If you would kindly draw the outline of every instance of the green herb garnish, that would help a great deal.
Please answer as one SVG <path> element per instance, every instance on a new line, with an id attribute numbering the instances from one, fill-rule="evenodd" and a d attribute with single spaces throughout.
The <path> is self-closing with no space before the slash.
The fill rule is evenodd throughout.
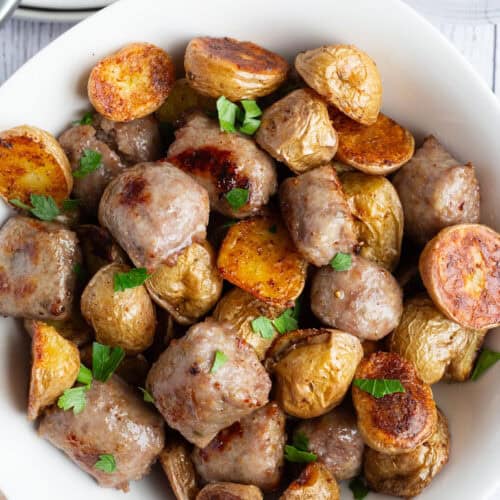
<path id="1" fill-rule="evenodd" d="M 262 338 L 267 339 L 272 339 L 275 334 L 275 330 L 272 322 L 268 317 L 261 316 L 251 321 L 251 326 L 253 331 L 260 334 Z"/>
<path id="2" fill-rule="evenodd" d="M 91 385 L 93 378 L 91 370 L 81 363 L 79 373 L 77 377 L 77 381 L 82 384 L 86 385 L 88 388 Z"/>
<path id="3" fill-rule="evenodd" d="M 339 252 L 334 256 L 330 262 L 330 266 L 336 271 L 345 271 L 350 269 L 352 265 L 352 257 L 350 254 Z"/>
<path id="4" fill-rule="evenodd" d="M 317 455 L 314 453 L 308 451 L 309 441 L 308 437 L 303 433 L 298 432 L 294 434 L 293 439 L 292 445 L 285 445 L 285 459 L 288 461 L 298 463 L 307 463 L 312 462 L 317 460 Z"/>
<path id="5" fill-rule="evenodd" d="M 92 352 L 92 370 L 94 379 L 104 382 L 106 382 L 117 368 L 125 356 L 124 350 L 120 347 L 111 347 L 93 341 Z"/>
<path id="6" fill-rule="evenodd" d="M 233 133 L 237 131 L 247 135 L 253 135 L 258 129 L 261 122 L 258 118 L 262 115 L 262 111 L 254 100 L 245 100 L 241 101 L 242 109 L 236 104 L 232 102 L 222 95 L 217 101 L 217 112 L 220 128 L 223 131 Z"/>
<path id="7" fill-rule="evenodd" d="M 222 351 L 216 350 L 214 359 L 212 367 L 210 371 L 210 373 L 216 373 L 219 369 L 221 367 L 228 361 L 228 358 Z"/>
<path id="8" fill-rule="evenodd" d="M 73 125 L 92 125 L 93 123 L 93 116 L 92 112 L 88 111 L 90 112 L 86 112 L 80 120 L 77 120 L 73 121 Z"/>
<path id="9" fill-rule="evenodd" d="M 136 268 L 126 272 L 118 272 L 114 274 L 113 283 L 115 292 L 120 292 L 130 288 L 134 288 L 143 284 L 150 276 L 145 268 Z"/>
<path id="10" fill-rule="evenodd" d="M 351 480 L 349 484 L 349 487 L 352 493 L 355 500 L 362 500 L 369 494 L 369 490 L 365 482 L 362 478 L 358 476 Z"/>
<path id="11" fill-rule="evenodd" d="M 480 377 L 491 367 L 500 360 L 500 353 L 490 350 L 484 347 L 480 355 L 477 360 L 471 378 L 472 381 L 476 381 Z"/>
<path id="12" fill-rule="evenodd" d="M 143 398 L 145 402 L 153 403 L 155 402 L 154 398 L 151 394 L 150 392 L 149 392 L 145 389 L 141 387 L 139 387 L 139 389 L 143 394 Z"/>
<path id="13" fill-rule="evenodd" d="M 90 387 L 86 386 L 80 386 L 69 389 L 66 389 L 62 395 L 59 398 L 57 402 L 57 406 L 65 411 L 72 409 L 74 414 L 76 415 L 82 412 L 86 405 L 86 393 Z"/>
<path id="14" fill-rule="evenodd" d="M 116 462 L 114 456 L 111 454 L 104 454 L 99 455 L 99 459 L 93 467 L 106 473 L 113 473 L 116 469 Z"/>
<path id="15" fill-rule="evenodd" d="M 8 200 L 11 204 L 19 208 L 27 210 L 36 217 L 45 221 L 51 221 L 57 217 L 60 213 L 60 211 L 54 199 L 50 196 L 31 194 L 30 197 L 31 206 L 28 205 L 22 202 L 18 199 L 14 199 Z"/>
<path id="16" fill-rule="evenodd" d="M 280 334 L 283 334 L 292 331 L 296 330 L 298 327 L 298 321 L 294 309 L 287 309 L 277 318 L 273 320 L 273 324 Z"/>
<path id="17" fill-rule="evenodd" d="M 247 203 L 249 198 L 249 190 L 242 188 L 233 188 L 228 192 L 224 195 L 232 209 L 237 211 Z"/>
<path id="18" fill-rule="evenodd" d="M 73 172 L 73 177 L 78 178 L 82 178 L 93 172 L 102 166 L 102 154 L 97 151 L 89 149 L 84 149 L 81 157 L 79 161 L 79 168 Z"/>
<path id="19" fill-rule="evenodd" d="M 377 398 L 381 398 L 387 395 L 395 393 L 404 393 L 405 389 L 400 380 L 394 379 L 356 379 L 353 381 L 353 385 Z"/>
<path id="20" fill-rule="evenodd" d="M 217 112 L 220 128 L 221 131 L 230 132 L 236 132 L 236 120 L 239 108 L 238 106 L 223 96 L 218 98 L 216 104 Z"/>

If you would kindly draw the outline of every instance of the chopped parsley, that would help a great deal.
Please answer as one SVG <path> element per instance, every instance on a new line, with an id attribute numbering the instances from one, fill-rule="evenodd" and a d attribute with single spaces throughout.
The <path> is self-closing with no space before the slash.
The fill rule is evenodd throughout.
<path id="1" fill-rule="evenodd" d="M 116 462 L 114 456 L 111 454 L 103 454 L 98 456 L 100 457 L 93 467 L 106 473 L 113 473 L 116 469 Z"/>
<path id="2" fill-rule="evenodd" d="M 31 194 L 30 197 L 31 206 L 24 203 L 17 199 L 8 200 L 11 204 L 17 207 L 28 211 L 40 220 L 47 221 L 51 221 L 60 215 L 60 211 L 54 199 L 50 196 Z"/>
<path id="3" fill-rule="evenodd" d="M 93 377 L 97 380 L 104 382 L 106 382 L 117 368 L 125 356 L 124 350 L 120 347 L 112 347 L 100 344 L 101 343 L 94 342 L 92 348 L 92 365 Z"/>
<path id="4" fill-rule="evenodd" d="M 145 402 L 153 403 L 155 402 L 154 398 L 149 391 L 148 392 L 145 388 L 139 387 L 139 389 L 143 394 L 143 398 Z"/>
<path id="5" fill-rule="evenodd" d="M 330 262 L 330 266 L 336 271 L 345 271 L 350 269 L 352 265 L 352 257 L 350 254 L 339 252 L 332 258 Z"/>
<path id="6" fill-rule="evenodd" d="M 73 177 L 78 178 L 82 178 L 95 171 L 102 166 L 102 154 L 97 151 L 89 149 L 84 149 L 81 157 L 79 161 L 79 168 L 73 171 Z"/>
<path id="7" fill-rule="evenodd" d="M 257 131 L 260 126 L 261 122 L 258 118 L 262 115 L 262 111 L 254 100 L 242 100 L 241 103 L 242 108 L 229 100 L 225 96 L 221 96 L 217 101 L 217 114 L 221 131 L 233 133 L 238 131 L 247 135 L 252 135 Z"/>
<path id="8" fill-rule="evenodd" d="M 245 188 L 233 188 L 228 192 L 224 195 L 232 209 L 237 211 L 247 203 L 249 198 L 249 190 Z"/>
<path id="9" fill-rule="evenodd" d="M 216 350 L 212 367 L 210 371 L 210 373 L 215 373 L 228 361 L 228 357 L 222 351 Z"/>
<path id="10" fill-rule="evenodd" d="M 134 268 L 127 272 L 118 272 L 114 274 L 113 283 L 115 293 L 116 292 L 120 292 L 130 288 L 134 288 L 143 284 L 150 276 L 145 268 Z"/>
<path id="11" fill-rule="evenodd" d="M 491 367 L 500 360 L 500 353 L 484 348 L 479 356 L 472 374 L 471 379 L 472 381 L 476 381 L 480 377 Z"/>
<path id="12" fill-rule="evenodd" d="M 86 386 L 80 386 L 78 387 L 74 387 L 70 389 L 66 389 L 62 395 L 59 398 L 57 402 L 57 406 L 65 411 L 72 409 L 74 414 L 76 415 L 82 412 L 86 405 L 86 393 L 90 387 Z"/>
<path id="13" fill-rule="evenodd" d="M 394 379 L 356 379 L 353 381 L 353 385 L 377 398 L 381 398 L 387 395 L 397 393 L 404 393 L 405 389 L 400 380 Z"/>

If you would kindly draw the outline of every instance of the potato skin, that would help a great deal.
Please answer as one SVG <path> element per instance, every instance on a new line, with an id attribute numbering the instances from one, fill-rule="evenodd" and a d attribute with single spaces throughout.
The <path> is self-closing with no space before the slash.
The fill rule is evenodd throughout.
<path id="1" fill-rule="evenodd" d="M 191 40 L 187 46 L 184 58 L 184 66 L 188 82 L 195 90 L 204 95 L 216 98 L 223 96 L 233 101 L 238 101 L 244 99 L 253 99 L 269 94 L 278 88 L 286 78 L 288 70 L 288 63 L 278 55 L 250 42 L 244 42 L 231 38 L 222 38 L 200 37 Z"/>
<path id="2" fill-rule="evenodd" d="M 125 264 L 113 263 L 100 269 L 89 282 L 84 291 L 81 298 L 81 306 L 82 314 L 95 331 L 97 341 L 105 345 L 122 347 L 129 354 L 134 354 L 144 351 L 152 344 L 154 336 L 156 324 L 155 310 L 144 285 L 118 292 L 114 292 L 113 287 L 114 274 L 118 272 L 126 272 L 131 269 Z"/>
<path id="3" fill-rule="evenodd" d="M 338 142 L 336 133 L 330 121 L 326 104 L 315 92 L 309 89 L 297 89 L 278 101 L 264 111 L 260 126 L 255 137 L 257 143 L 272 156 L 279 161 L 285 163 L 294 173 L 301 173 L 329 162 L 335 154 Z"/>
<path id="4" fill-rule="evenodd" d="M 219 483 L 215 483 L 207 484 L 199 493 L 196 497 L 196 500 L 262 500 L 263 496 L 261 491 L 256 486 L 225 482 L 221 482 Z"/>
<path id="5" fill-rule="evenodd" d="M 340 500 L 340 491 L 337 483 L 335 479 L 324 465 L 318 462 L 314 462 L 307 465 L 300 475 L 297 480 L 293 481 L 280 497 L 280 500 Z"/>
<path id="6" fill-rule="evenodd" d="M 124 122 L 143 117 L 156 111 L 167 97 L 174 81 L 175 75 L 175 69 L 169 55 L 162 49 L 152 44 L 146 43 L 132 43 L 99 61 L 93 68 L 90 74 L 87 87 L 89 100 L 98 113 L 113 121 Z"/>
<path id="7" fill-rule="evenodd" d="M 400 260 L 404 221 L 403 209 L 397 193 L 393 185 L 385 177 L 367 175 L 360 172 L 346 172 L 340 175 L 340 180 L 350 209 L 354 220 L 354 229 L 361 248 L 359 255 L 391 271 L 395 269 Z"/>
<path id="8" fill-rule="evenodd" d="M 450 450 L 450 437 L 446 418 L 438 409 L 438 416 L 436 429 L 426 442 L 407 452 L 396 456 L 377 452 L 368 448 L 365 454 L 364 469 L 364 475 L 371 489 L 380 493 L 407 498 L 417 496 L 425 488 L 447 463 Z"/>
<path id="9" fill-rule="evenodd" d="M 335 106 L 352 119 L 364 125 L 370 125 L 376 122 L 381 105 L 382 93 L 382 85 L 378 70 L 373 60 L 365 53 L 352 45 L 331 45 L 321 47 L 298 54 L 295 60 L 295 68 L 309 86 L 325 98 L 331 104 Z"/>
<path id="10" fill-rule="evenodd" d="M 362 360 L 357 369 L 354 379 L 398 379 L 405 388 L 405 393 L 394 393 L 377 399 L 354 385 L 352 389 L 353 402 L 358 416 L 358 427 L 366 443 L 369 447 L 382 453 L 396 454 L 405 453 L 426 441 L 434 431 L 437 419 L 436 407 L 434 402 L 431 388 L 420 379 L 412 363 L 394 353 L 388 353 L 379 351 Z"/>
<path id="11" fill-rule="evenodd" d="M 443 229 L 426 245 L 419 259 L 419 270 L 423 282 L 436 307 L 446 316 L 466 328 L 479 329 L 489 329 L 500 325 L 500 235 L 490 228 L 479 224 L 462 224 Z"/>

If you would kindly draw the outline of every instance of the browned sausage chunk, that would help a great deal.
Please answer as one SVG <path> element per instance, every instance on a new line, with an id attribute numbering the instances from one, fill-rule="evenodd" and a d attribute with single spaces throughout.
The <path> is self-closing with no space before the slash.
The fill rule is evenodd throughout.
<path id="1" fill-rule="evenodd" d="M 267 403 L 271 384 L 270 378 L 259 361 L 252 347 L 238 338 L 230 324 L 207 320 L 190 328 L 184 337 L 178 340 L 173 340 L 151 369 L 146 382 L 149 390 L 155 399 L 156 405 L 169 425 L 180 432 L 187 440 L 200 447 L 206 447 L 219 431 L 229 426 Z"/>
<path id="2" fill-rule="evenodd" d="M 68 318 L 72 309 L 76 279 L 74 266 L 82 260 L 76 234 L 58 223 L 44 222 L 21 216 L 16 216 L 9 219 L 0 230 L 0 315 L 22 317 L 32 319 L 43 319 L 60 320 Z"/>

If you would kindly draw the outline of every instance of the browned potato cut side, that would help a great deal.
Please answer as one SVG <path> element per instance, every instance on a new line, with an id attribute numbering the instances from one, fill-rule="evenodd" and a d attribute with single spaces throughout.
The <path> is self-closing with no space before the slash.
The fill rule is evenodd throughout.
<path id="1" fill-rule="evenodd" d="M 443 229 L 427 244 L 420 257 L 419 268 L 423 283 L 438 309 L 446 316 L 467 328 L 478 329 L 489 329 L 500 325 L 500 235 L 492 229 L 480 224 L 462 224 Z"/>
<path id="2" fill-rule="evenodd" d="M 51 196 L 58 204 L 68 198 L 73 186 L 73 179 L 69 162 L 64 152 L 55 138 L 47 132 L 32 126 L 20 126 L 0 133 L 0 196 L 6 200 L 17 199 L 24 203 L 29 204 L 31 194 Z"/>
<path id="3" fill-rule="evenodd" d="M 80 358 L 78 348 L 71 342 L 65 339 L 52 327 L 41 322 L 36 322 L 33 326 L 32 353 L 32 363 L 28 403 L 28 417 L 31 421 L 37 418 L 41 409 L 54 403 L 62 393 L 73 385 L 78 375 L 80 366 Z"/>
<path id="4" fill-rule="evenodd" d="M 358 417 L 358 427 L 367 445 L 372 448 L 383 453 L 398 454 L 406 452 L 416 447 L 429 438 L 435 428 L 437 416 L 431 388 L 420 379 L 412 363 L 394 353 L 376 352 L 361 361 L 356 372 L 355 379 L 388 379 L 399 380 L 406 391 L 392 394 L 377 398 L 353 385 L 353 401 Z"/>
<path id="5" fill-rule="evenodd" d="M 410 160 L 414 152 L 415 142 L 411 133 L 393 120 L 380 112 L 374 124 L 368 126 L 358 123 L 334 108 L 330 108 L 330 118 L 339 138 L 339 144 L 335 159 L 346 164 L 354 167 L 368 174 L 377 175 L 386 175 L 393 172 Z"/>
<path id="6" fill-rule="evenodd" d="M 115 53 L 104 58 L 95 65 L 90 74 L 88 82 L 88 94 L 90 102 L 100 114 L 113 121 L 124 122 L 143 117 L 157 110 L 169 94 L 175 78 L 175 70 L 169 55 L 159 47 L 148 43 L 133 43 L 124 47 Z"/>
<path id="7" fill-rule="evenodd" d="M 292 306 L 295 300 L 301 293 L 305 283 L 307 264 L 297 251 L 285 227 L 279 218 L 272 216 L 267 217 L 258 217 L 241 221 L 230 228 L 222 244 L 218 258 L 217 265 L 223 278 L 265 302 L 278 305 Z"/>
<path id="8" fill-rule="evenodd" d="M 280 497 L 280 500 L 340 500 L 340 491 L 337 482 L 325 466 L 319 462 L 315 462 L 307 465 L 300 475 L 297 480 L 293 481 Z"/>
<path id="9" fill-rule="evenodd" d="M 244 42 L 229 38 L 218 38 L 203 37 L 191 39 L 186 49 L 184 63 L 187 79 L 190 85 L 201 94 L 217 98 L 222 95 L 233 101 L 238 101 L 244 99 L 252 99 L 269 94 L 275 90 L 285 81 L 288 70 L 288 64 L 282 57 L 251 42 Z"/>

